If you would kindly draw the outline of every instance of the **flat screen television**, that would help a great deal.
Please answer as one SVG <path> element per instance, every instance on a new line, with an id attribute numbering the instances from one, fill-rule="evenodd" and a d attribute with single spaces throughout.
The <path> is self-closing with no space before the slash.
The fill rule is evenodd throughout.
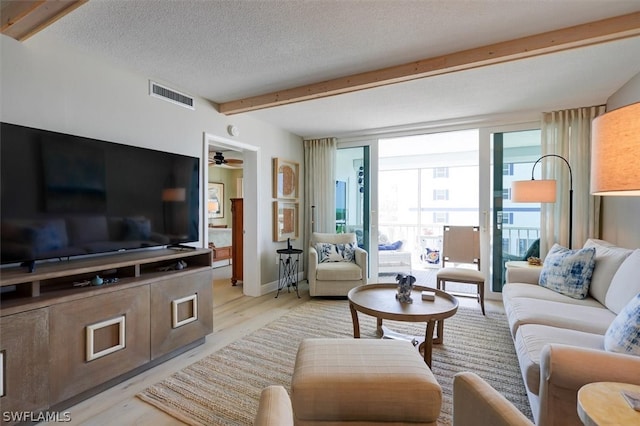
<path id="1" fill-rule="evenodd" d="M 7 123 L 0 123 L 0 182 L 1 264 L 22 263 L 33 265 L 34 261 L 49 259 L 65 259 L 71 257 L 179 244 L 199 241 L 199 162 L 198 158 L 21 126 Z"/>

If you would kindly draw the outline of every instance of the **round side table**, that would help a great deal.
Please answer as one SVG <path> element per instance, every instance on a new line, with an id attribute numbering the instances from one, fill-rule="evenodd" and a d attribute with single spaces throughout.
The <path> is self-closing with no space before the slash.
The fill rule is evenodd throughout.
<path id="1" fill-rule="evenodd" d="M 301 262 L 300 256 L 304 251 L 300 249 L 288 248 L 286 249 L 281 249 L 277 250 L 279 257 L 279 266 L 278 289 L 275 297 L 277 298 L 280 292 L 286 287 L 288 293 L 291 287 L 293 286 L 299 299 L 300 297 L 298 287 L 298 280 L 299 266 Z"/>
<path id="2" fill-rule="evenodd" d="M 578 415 L 584 425 L 588 426 L 601 425 L 640 425 L 640 411 L 635 411 L 627 402 L 620 392 L 624 390 L 636 393 L 640 393 L 640 386 L 631 384 L 608 382 L 597 382 L 584 385 L 578 392 L 578 402 L 577 407 Z"/>

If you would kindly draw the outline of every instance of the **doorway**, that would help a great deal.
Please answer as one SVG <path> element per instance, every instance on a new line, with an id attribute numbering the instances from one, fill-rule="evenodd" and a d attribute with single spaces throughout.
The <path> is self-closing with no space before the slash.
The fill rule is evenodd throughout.
<path id="1" fill-rule="evenodd" d="M 205 133 L 203 144 L 203 158 L 208 158 L 210 149 L 233 152 L 242 159 L 242 190 L 241 194 L 244 201 L 244 212 L 254 212 L 258 211 L 259 198 L 258 193 L 258 184 L 260 157 L 259 147 L 238 141 Z M 243 218 L 243 244 L 244 248 L 243 255 L 243 279 L 242 284 L 237 286 L 239 294 L 257 297 L 261 295 L 261 277 L 260 268 L 247 268 L 246 265 L 259 265 L 258 236 L 261 232 L 257 214 L 245 214 Z M 203 237 L 203 246 L 208 248 L 208 231 L 209 215 L 208 208 L 203 208 L 203 213 L 201 230 Z M 203 184 L 202 199 L 205 206 L 208 199 L 209 177 L 209 168 L 207 163 L 207 167 L 203 167 Z M 232 286 L 230 280 L 228 286 Z M 237 196 L 237 186 L 235 190 Z"/>
<path id="2" fill-rule="evenodd" d="M 480 172 L 479 129 L 469 129 L 380 139 L 378 169 L 378 257 L 379 282 L 393 281 L 396 273 L 412 273 L 421 284 L 436 287 L 435 276 L 442 263 L 443 229 L 445 225 L 478 226 L 480 219 Z"/>

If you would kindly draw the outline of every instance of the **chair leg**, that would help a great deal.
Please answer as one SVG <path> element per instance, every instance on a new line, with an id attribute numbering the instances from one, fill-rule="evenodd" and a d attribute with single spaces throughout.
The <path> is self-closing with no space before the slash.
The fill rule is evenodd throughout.
<path id="1" fill-rule="evenodd" d="M 479 301 L 481 306 L 482 314 L 485 315 L 484 298 L 484 283 L 479 283 L 478 286 L 478 295 Z"/>
<path id="2" fill-rule="evenodd" d="M 446 291 L 446 281 L 444 280 L 439 279 L 438 281 L 437 279 L 437 289 L 439 289 L 443 291 Z"/>

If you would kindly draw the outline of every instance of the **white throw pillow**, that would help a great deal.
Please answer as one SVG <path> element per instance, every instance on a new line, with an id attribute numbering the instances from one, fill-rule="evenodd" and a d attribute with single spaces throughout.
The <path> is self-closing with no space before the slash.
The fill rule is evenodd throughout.
<path id="1" fill-rule="evenodd" d="M 544 261 L 542 270 L 539 279 L 539 285 L 573 298 L 579 299 L 583 299 L 587 296 L 593 270 L 595 263 L 595 248 L 585 248 L 577 250 L 570 250 L 555 243 L 548 253 Z"/>
<path id="2" fill-rule="evenodd" d="M 605 334 L 604 341 L 604 348 L 608 351 L 640 356 L 640 292 L 628 302 L 610 325 Z"/>
<path id="3" fill-rule="evenodd" d="M 640 249 L 635 249 L 622 263 L 613 277 L 605 298 L 605 306 L 610 310 L 616 313 L 620 313 L 623 308 L 636 294 L 640 293 Z"/>
<path id="4" fill-rule="evenodd" d="M 605 305 L 605 299 L 612 280 L 618 269 L 624 261 L 634 250 L 618 247 L 605 241 L 596 239 L 589 239 L 584 243 L 584 248 L 594 247 L 596 251 L 595 258 L 595 264 L 592 276 L 589 290 L 589 294 L 603 305 Z"/>
<path id="5" fill-rule="evenodd" d="M 319 257 L 318 262 L 320 263 L 335 262 L 355 262 L 355 254 L 356 244 L 354 243 L 337 244 L 325 243 L 316 243 L 315 247 Z"/>

